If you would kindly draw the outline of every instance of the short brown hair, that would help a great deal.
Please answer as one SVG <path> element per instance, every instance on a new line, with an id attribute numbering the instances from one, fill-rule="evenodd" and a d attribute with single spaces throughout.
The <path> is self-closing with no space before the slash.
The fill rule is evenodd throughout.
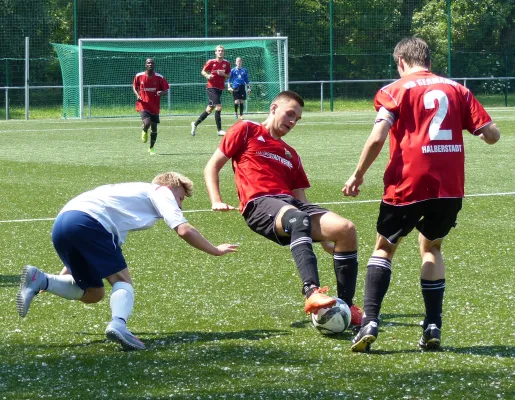
<path id="1" fill-rule="evenodd" d="M 425 41 L 419 38 L 413 37 L 409 37 L 401 40 L 396 46 L 393 53 L 394 61 L 398 64 L 399 57 L 402 57 L 407 64 L 411 67 L 415 66 L 415 65 L 429 68 L 431 63 L 429 47 Z"/>
<path id="2" fill-rule="evenodd" d="M 276 96 L 272 102 L 273 103 L 283 99 L 293 100 L 297 102 L 301 107 L 304 107 L 304 101 L 302 97 L 297 93 L 293 91 L 288 90 L 280 92 L 277 96 Z"/>
<path id="3" fill-rule="evenodd" d="M 152 180 L 152 183 L 164 186 L 176 187 L 180 187 L 182 186 L 185 192 L 185 196 L 191 197 L 193 192 L 193 182 L 188 178 L 179 173 L 175 172 L 166 172 L 158 175 Z"/>

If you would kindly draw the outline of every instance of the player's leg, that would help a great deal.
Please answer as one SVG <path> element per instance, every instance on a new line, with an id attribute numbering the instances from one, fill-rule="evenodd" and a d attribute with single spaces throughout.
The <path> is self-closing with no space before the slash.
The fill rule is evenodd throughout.
<path id="1" fill-rule="evenodd" d="M 215 105 L 215 119 L 217 130 L 217 136 L 221 136 L 225 135 L 225 131 L 222 130 L 222 125 L 221 116 L 222 106 L 221 102 L 222 90 L 217 89 L 213 89 L 213 102 Z"/>
<path id="2" fill-rule="evenodd" d="M 326 212 L 318 214 L 312 215 L 313 228 L 312 233 L 313 239 L 317 241 L 329 241 L 335 243 L 332 254 L 333 258 L 333 265 L 337 282 L 337 293 L 338 297 L 347 303 L 351 310 L 352 315 L 351 324 L 357 326 L 361 325 L 362 319 L 362 313 L 361 309 L 353 304 L 353 300 L 355 294 L 358 271 L 357 234 L 354 224 L 350 221 L 332 212 Z"/>
<path id="3" fill-rule="evenodd" d="M 239 87 L 239 105 L 240 115 L 240 119 L 243 119 L 243 115 L 244 103 L 246 99 L 246 94 L 245 85 L 243 85 Z"/>
<path id="4" fill-rule="evenodd" d="M 235 119 L 238 119 L 238 111 L 239 103 L 238 90 L 233 90 L 232 95 L 233 95 L 234 105 Z"/>
<path id="5" fill-rule="evenodd" d="M 151 123 L 151 114 L 146 111 L 142 111 L 141 110 L 140 115 L 142 122 L 142 126 L 141 139 L 143 143 L 146 143 L 148 139 L 148 131 L 150 127 Z"/>
<path id="6" fill-rule="evenodd" d="M 312 247 L 312 225 L 311 216 L 306 212 L 300 210 L 292 205 L 286 205 L 280 209 L 275 219 L 275 229 L 278 235 L 285 236 L 290 236 L 290 250 L 296 265 L 303 284 L 302 292 L 306 296 L 305 309 L 306 312 L 316 312 L 318 309 L 334 305 L 336 301 L 332 298 L 324 294 L 325 288 L 321 289 L 318 271 L 317 259 Z"/>
<path id="7" fill-rule="evenodd" d="M 216 93 L 212 89 L 214 88 L 207 88 L 206 90 L 208 97 L 208 104 L 204 112 L 199 116 L 197 120 L 191 123 L 191 135 L 195 137 L 197 126 L 203 122 L 211 113 L 215 106 L 216 97 Z"/>
<path id="8" fill-rule="evenodd" d="M 153 155 L 155 154 L 154 147 L 155 144 L 157 140 L 157 134 L 158 136 L 157 128 L 160 121 L 159 116 L 154 114 L 155 115 L 152 115 L 151 129 L 150 140 L 149 154 Z"/>
<path id="9" fill-rule="evenodd" d="M 124 269 L 105 278 L 112 286 L 112 292 L 110 300 L 110 305 L 112 312 L 112 319 L 106 329 L 106 334 L 109 340 L 119 343 L 124 350 L 131 350 L 144 349 L 145 345 L 127 329 L 127 321 L 132 313 L 134 302 L 134 291 L 128 268 Z"/>
<path id="10" fill-rule="evenodd" d="M 388 290 L 391 279 L 392 265 L 392 260 L 401 239 L 412 231 L 421 216 L 422 210 L 418 204 L 406 206 L 392 206 L 382 202 L 377 222 L 377 237 L 374 251 L 367 264 L 367 270 L 365 282 L 364 307 L 364 314 L 360 331 L 353 340 L 351 350 L 358 352 L 365 352 L 370 350 L 370 344 L 376 340 L 378 332 L 379 315 L 384 297 Z"/>
<path id="11" fill-rule="evenodd" d="M 420 347 L 426 349 L 438 349 L 440 346 L 442 321 L 443 301 L 445 289 L 445 265 L 441 250 L 443 239 L 456 224 L 457 217 L 462 205 L 462 199 L 433 199 L 425 202 L 424 217 L 417 224 L 417 228 L 420 232 L 419 237 L 419 245 L 422 262 L 420 282 L 425 308 L 425 317 L 421 325 L 424 331 L 419 342 Z"/>

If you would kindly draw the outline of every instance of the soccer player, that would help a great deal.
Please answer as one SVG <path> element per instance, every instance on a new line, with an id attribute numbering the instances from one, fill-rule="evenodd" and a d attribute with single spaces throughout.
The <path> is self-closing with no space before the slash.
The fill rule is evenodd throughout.
<path id="1" fill-rule="evenodd" d="M 182 211 L 183 198 L 192 196 L 193 183 L 183 175 L 173 172 L 157 175 L 151 183 L 135 182 L 101 186 L 78 196 L 67 203 L 56 218 L 52 231 L 52 240 L 56 251 L 70 274 L 50 275 L 33 266 L 26 265 L 22 270 L 20 287 L 16 297 L 17 311 L 21 317 L 25 317 L 33 298 L 42 290 L 70 300 L 79 300 L 85 303 L 98 303 L 104 296 L 105 292 L 102 279 L 106 279 L 112 286 L 110 302 L 112 318 L 105 331 L 108 339 L 120 343 L 124 350 L 144 349 L 145 345 L 127 329 L 126 324 L 133 308 L 134 300 L 134 290 L 128 268 L 122 252 L 121 247 L 130 231 L 148 229 L 161 219 L 184 240 L 193 247 L 215 256 L 220 256 L 236 251 L 237 246 L 230 244 L 213 245 L 197 230 L 187 222 Z"/>
<path id="2" fill-rule="evenodd" d="M 169 85 L 165 78 L 160 74 L 154 71 L 155 66 L 155 62 L 153 58 L 148 58 L 145 62 L 146 70 L 137 74 L 133 81 L 133 91 L 137 98 L 136 105 L 136 109 L 140 114 L 142 122 L 142 127 L 141 138 L 143 143 L 146 143 L 148 139 L 148 131 L 150 127 L 150 146 L 148 151 L 151 156 L 155 154 L 154 146 L 157 139 L 157 126 L 160 122 L 159 114 L 160 112 L 160 99 L 169 91 Z"/>
<path id="3" fill-rule="evenodd" d="M 430 72 L 430 52 L 426 43 L 420 38 L 405 38 L 396 45 L 393 54 L 401 79 L 380 89 L 375 97 L 375 107 L 378 112 L 373 129 L 365 144 L 355 171 L 344 185 L 342 192 L 347 196 L 358 196 L 365 174 L 380 152 L 389 133 L 390 139 L 390 158 L 384 176 L 384 191 L 377 222 L 377 238 L 374 251 L 368 262 L 365 286 L 364 313 L 361 329 L 352 342 L 351 350 L 358 352 L 366 352 L 377 338 L 380 307 L 390 284 L 393 257 L 401 239 L 415 228 L 419 231 L 419 248 L 422 260 L 420 284 L 425 307 L 425 318 L 421 324 L 423 331 L 419 344 L 421 349 L 436 349 L 440 347 L 442 321 L 442 309 L 445 286 L 445 267 L 441 251 L 443 239 L 455 225 L 464 195 L 464 152 L 463 129 L 492 145 L 501 137 L 498 129 L 482 106 L 467 88 L 449 79 L 437 76 Z"/>
<path id="4" fill-rule="evenodd" d="M 238 106 L 239 108 L 239 119 L 243 119 L 243 112 L 244 102 L 247 97 L 247 90 L 250 95 L 251 89 L 249 81 L 248 72 L 246 68 L 242 66 L 242 58 L 238 57 L 235 61 L 236 63 L 236 67 L 232 68 L 229 78 L 228 83 L 228 91 L 232 93 L 234 101 L 235 119 L 238 119 Z"/>
<path id="5" fill-rule="evenodd" d="M 305 191 L 310 185 L 297 152 L 282 139 L 293 129 L 301 118 L 304 105 L 303 98 L 293 91 L 283 91 L 273 100 L 268 117 L 262 124 L 244 120 L 238 122 L 231 127 L 206 165 L 204 175 L 213 210 L 218 211 L 234 210 L 233 206 L 223 202 L 219 185 L 219 172 L 231 158 L 240 205 L 239 209 L 251 230 L 282 246 L 289 246 L 302 281 L 302 292 L 305 296 L 305 312 L 315 313 L 320 309 L 334 305 L 337 300 L 325 294 L 327 287 L 320 288 L 317 261 L 311 242 L 321 242 L 325 250 L 333 255 L 333 263 L 337 281 L 337 295 L 350 306 L 352 314 L 351 324 L 359 325 L 361 321 L 361 310 L 353 304 L 358 268 L 356 229 L 352 222 L 318 205 L 309 203 Z"/>
<path id="6" fill-rule="evenodd" d="M 225 87 L 225 79 L 229 78 L 231 69 L 230 62 L 224 59 L 225 50 L 223 46 L 220 45 L 215 48 L 215 58 L 207 61 L 202 69 L 201 73 L 207 80 L 207 86 L 208 104 L 206 110 L 201 114 L 197 120 L 191 123 L 191 135 L 195 136 L 197 126 L 205 120 L 211 113 L 214 108 L 215 110 L 215 119 L 218 137 L 226 134 L 222 129 L 221 116 L 222 105 L 221 100 L 222 93 Z"/>

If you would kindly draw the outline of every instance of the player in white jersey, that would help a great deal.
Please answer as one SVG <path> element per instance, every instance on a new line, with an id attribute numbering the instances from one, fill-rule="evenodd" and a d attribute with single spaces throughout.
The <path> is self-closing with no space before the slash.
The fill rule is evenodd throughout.
<path id="1" fill-rule="evenodd" d="M 215 256 L 219 256 L 236 251 L 237 245 L 225 244 L 214 246 L 197 230 L 188 223 L 182 212 L 183 199 L 192 195 L 193 183 L 183 175 L 173 172 L 157 175 L 151 183 L 135 182 L 101 186 L 78 196 L 66 204 L 57 217 L 52 230 L 52 239 L 55 249 L 69 274 L 54 275 L 48 274 L 33 266 L 26 265 L 22 270 L 20 287 L 16 299 L 17 311 L 22 318 L 26 316 L 32 300 L 40 291 L 45 291 L 70 300 L 79 300 L 85 303 L 97 303 L 104 297 L 105 292 L 102 279 L 106 279 L 112 286 L 110 304 L 112 311 L 112 320 L 105 331 L 108 339 L 120 343 L 124 350 L 144 349 L 145 345 L 127 329 L 126 322 L 131 314 L 134 302 L 134 292 L 128 268 L 122 253 L 121 247 L 130 231 L 148 229 L 161 219 L 184 240 L 193 247 Z"/>

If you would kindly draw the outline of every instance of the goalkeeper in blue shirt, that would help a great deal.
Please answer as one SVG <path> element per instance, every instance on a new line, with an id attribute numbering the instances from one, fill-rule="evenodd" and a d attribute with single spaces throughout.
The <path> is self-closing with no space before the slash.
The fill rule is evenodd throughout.
<path id="1" fill-rule="evenodd" d="M 248 70 L 242 66 L 242 58 L 238 57 L 235 62 L 237 67 L 232 68 L 230 74 L 228 81 L 228 91 L 232 93 L 234 101 L 235 119 L 238 119 L 238 107 L 239 109 L 239 119 L 243 119 L 243 104 L 247 97 L 247 90 L 250 95 L 251 91 L 251 88 L 249 83 Z"/>

